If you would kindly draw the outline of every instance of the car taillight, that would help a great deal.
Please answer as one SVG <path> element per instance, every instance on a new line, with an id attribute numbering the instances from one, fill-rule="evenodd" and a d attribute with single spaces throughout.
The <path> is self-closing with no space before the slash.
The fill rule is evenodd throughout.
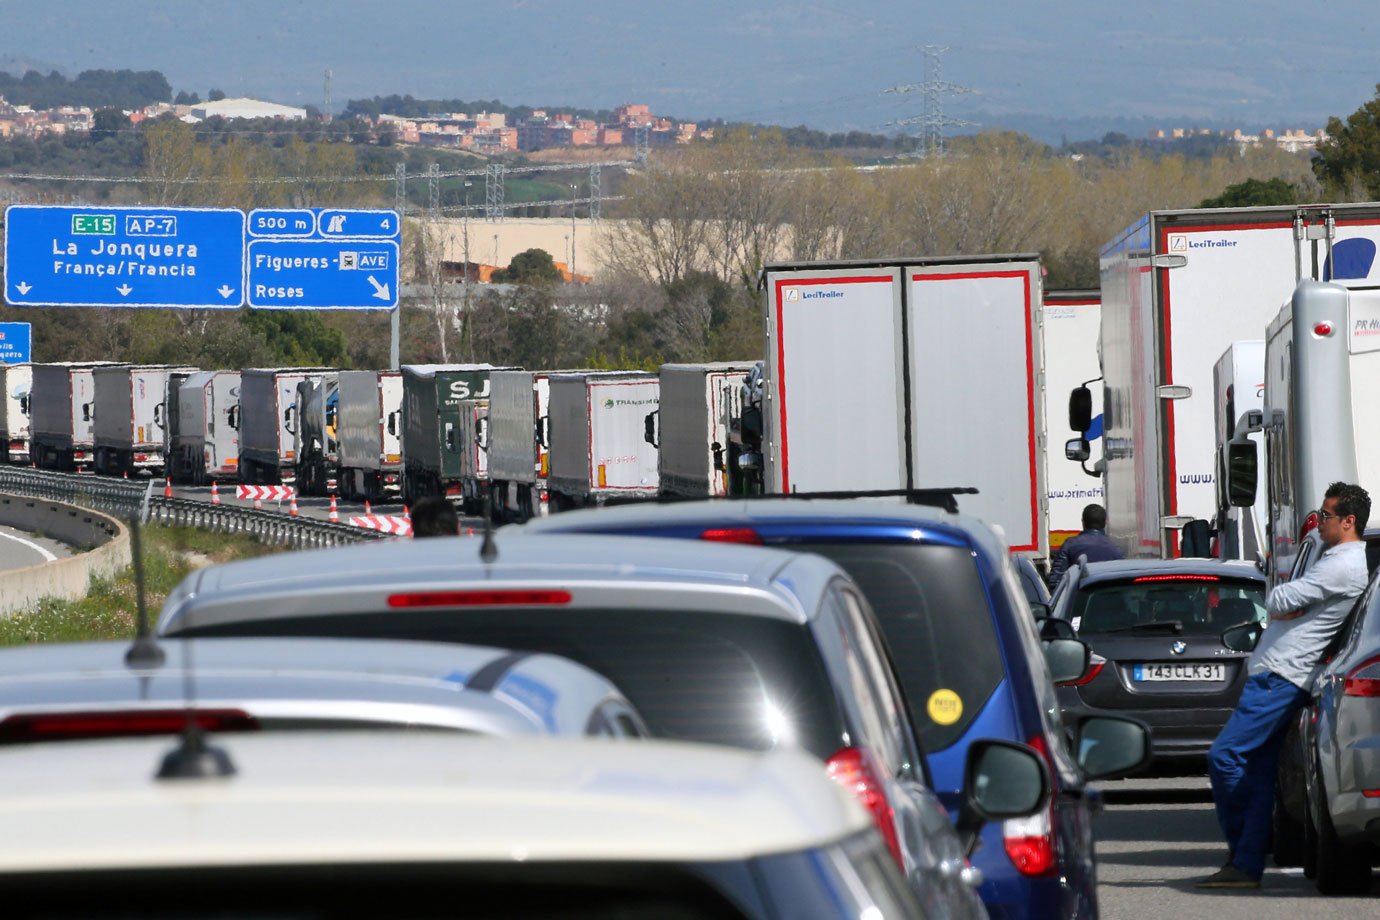
<path id="1" fill-rule="evenodd" d="M 1003 822 L 1003 845 L 1006 853 L 1015 867 L 1023 876 L 1040 876 L 1048 874 L 1055 869 L 1057 861 L 1050 817 L 1046 810 L 1026 818 L 1010 819 Z"/>
<path id="2" fill-rule="evenodd" d="M 1318 528 L 1319 522 L 1318 517 L 1315 511 L 1309 513 L 1301 527 L 1298 538 L 1298 542 L 1302 543 L 1309 533 Z"/>
<path id="3" fill-rule="evenodd" d="M 414 592 L 390 595 L 387 602 L 390 608 L 463 607 L 472 606 L 545 606 L 570 604 L 572 597 L 570 592 L 563 590 L 481 590 Z"/>
<path id="4" fill-rule="evenodd" d="M 1344 683 L 1344 695 L 1358 697 L 1380 697 L 1380 656 L 1375 656 L 1362 663 L 1347 673 Z"/>
<path id="5" fill-rule="evenodd" d="M 1052 821 L 1054 806 L 1054 795 L 1048 808 L 1041 812 L 1025 818 L 1004 820 L 1003 825 L 1003 847 L 1010 860 L 1020 873 L 1027 876 L 1040 876 L 1049 874 L 1057 869 L 1057 852 Z M 1058 784 L 1058 774 L 1053 763 L 1049 748 L 1043 735 L 1036 735 L 1027 741 L 1028 745 L 1040 753 L 1049 769 L 1052 790 L 1057 796 Z"/>
<path id="6" fill-rule="evenodd" d="M 170 710 L 129 710 L 125 711 L 30 714 L 14 714 L 0 721 L 0 743 L 14 743 L 170 734 L 175 734 L 184 730 L 190 716 L 203 730 L 211 732 L 252 731 L 260 727 L 256 719 L 240 710 Z"/>
<path id="7" fill-rule="evenodd" d="M 764 541 L 758 532 L 750 528 L 712 528 L 703 531 L 700 535 L 700 539 L 712 542 L 733 543 L 751 545 L 764 545 Z"/>
<path id="8" fill-rule="evenodd" d="M 827 773 L 833 780 L 852 794 L 871 815 L 898 866 L 905 870 L 895 823 L 894 810 L 887 798 L 880 776 L 870 755 L 863 749 L 850 747 L 841 749 L 826 761 Z"/>
<path id="9" fill-rule="evenodd" d="M 1090 665 L 1088 671 L 1078 679 L 1070 681 L 1058 682 L 1056 686 L 1064 687 L 1081 686 L 1091 683 L 1100 673 L 1108 661 L 1103 656 L 1093 653 L 1090 658 Z"/>
<path id="10" fill-rule="evenodd" d="M 1194 574 L 1176 574 L 1170 575 L 1139 576 L 1133 579 L 1133 583 L 1158 582 L 1172 581 L 1177 582 L 1220 582 L 1220 578 L 1214 575 Z"/>

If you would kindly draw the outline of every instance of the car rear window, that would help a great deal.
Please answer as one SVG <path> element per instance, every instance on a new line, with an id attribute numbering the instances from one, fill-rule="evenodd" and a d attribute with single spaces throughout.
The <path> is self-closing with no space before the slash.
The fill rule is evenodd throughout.
<path id="1" fill-rule="evenodd" d="M 729 613 L 675 610 L 532 608 L 393 611 L 233 623 L 186 633 L 190 635 L 276 635 L 393 638 L 468 643 L 565 656 L 606 676 L 626 695 L 654 736 L 758 750 L 797 745 L 825 760 L 845 744 L 842 717 L 818 650 L 806 627 L 800 623 Z"/>
<path id="2" fill-rule="evenodd" d="M 711 877 L 724 863 L 696 864 L 581 862 L 525 865 L 439 862 L 416 865 L 380 865 L 360 864 L 245 867 L 201 867 L 161 870 L 85 871 L 9 875 L 3 881 L 10 902 L 24 905 L 23 916 L 48 920 L 313 920 L 359 920 L 366 917 L 411 920 L 463 917 L 469 920 L 744 920 L 745 915 Z"/>
<path id="3" fill-rule="evenodd" d="M 1070 601 L 1070 621 L 1080 635 L 1120 633 L 1152 633 L 1168 635 L 1216 635 L 1231 627 L 1250 622 L 1265 622 L 1265 587 L 1259 583 L 1223 580 L 1210 576 L 1180 579 L 1157 575 L 1121 582 L 1091 585 Z"/>
<path id="4" fill-rule="evenodd" d="M 926 750 L 940 750 L 958 741 L 1006 674 L 989 604 L 970 549 L 936 545 L 855 543 L 809 544 L 809 550 L 828 557 L 844 568 L 862 589 L 875 612 L 892 656 L 911 717 Z M 957 719 L 952 705 L 930 706 L 931 699 L 949 701 L 954 694 L 960 703 Z M 931 708 L 942 718 L 938 722 L 931 717 Z"/>

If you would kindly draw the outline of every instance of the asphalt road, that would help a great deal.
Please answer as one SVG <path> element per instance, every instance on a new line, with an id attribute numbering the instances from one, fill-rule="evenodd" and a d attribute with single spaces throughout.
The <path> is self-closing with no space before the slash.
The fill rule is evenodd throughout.
<path id="1" fill-rule="evenodd" d="M 0 526 L 0 570 L 11 570 L 41 564 L 71 555 L 70 549 L 60 542 L 44 537 L 24 532 L 11 527 Z"/>
<path id="2" fill-rule="evenodd" d="M 1332 898 L 1322 896 L 1300 870 L 1268 866 L 1260 891 L 1198 891 L 1192 883 L 1216 871 L 1225 859 L 1225 850 L 1215 820 L 1206 777 L 1187 777 L 1128 780 L 1101 784 L 1108 806 L 1097 819 L 1100 916 L 1114 920 L 1182 920 L 1199 917 L 1214 920 L 1313 920 L 1317 918 L 1355 918 L 1380 916 L 1380 881 L 1374 884 L 1368 898 Z"/>

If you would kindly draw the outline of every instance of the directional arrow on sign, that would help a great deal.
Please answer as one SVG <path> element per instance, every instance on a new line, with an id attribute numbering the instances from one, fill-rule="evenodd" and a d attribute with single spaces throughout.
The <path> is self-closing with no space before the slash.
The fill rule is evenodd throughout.
<path id="1" fill-rule="evenodd" d="M 234 293 L 234 289 L 227 285 L 223 285 L 217 289 L 223 298 L 229 298 Z"/>
<path id="2" fill-rule="evenodd" d="M 373 287 L 375 292 L 372 296 L 379 299 L 386 301 L 391 299 L 389 285 L 380 283 L 371 275 L 366 278 Z"/>
<path id="3" fill-rule="evenodd" d="M 133 289 L 129 286 L 127 284 L 123 284 L 115 289 L 119 292 L 124 296 L 128 296 Z"/>
<path id="4" fill-rule="evenodd" d="M 21 282 L 15 286 L 21 295 L 26 295 L 32 288 L 32 286 L 25 282 Z"/>

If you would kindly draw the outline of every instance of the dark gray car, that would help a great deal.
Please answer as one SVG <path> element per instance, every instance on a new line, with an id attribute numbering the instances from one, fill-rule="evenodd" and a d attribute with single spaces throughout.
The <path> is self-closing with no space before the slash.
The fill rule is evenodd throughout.
<path id="1" fill-rule="evenodd" d="M 1251 564 L 1207 559 L 1145 560 L 1086 563 L 1070 569 L 1054 598 L 1052 616 L 1068 622 L 1094 653 L 1092 666 L 1081 679 L 1061 685 L 1058 698 L 1065 713 L 1114 710 L 1138 717 L 1152 728 L 1152 750 L 1157 761 L 1203 758 L 1235 706 L 1246 677 L 1248 653 L 1231 650 L 1222 643 L 1222 632 L 1240 624 L 1264 622 L 1265 577 Z"/>

